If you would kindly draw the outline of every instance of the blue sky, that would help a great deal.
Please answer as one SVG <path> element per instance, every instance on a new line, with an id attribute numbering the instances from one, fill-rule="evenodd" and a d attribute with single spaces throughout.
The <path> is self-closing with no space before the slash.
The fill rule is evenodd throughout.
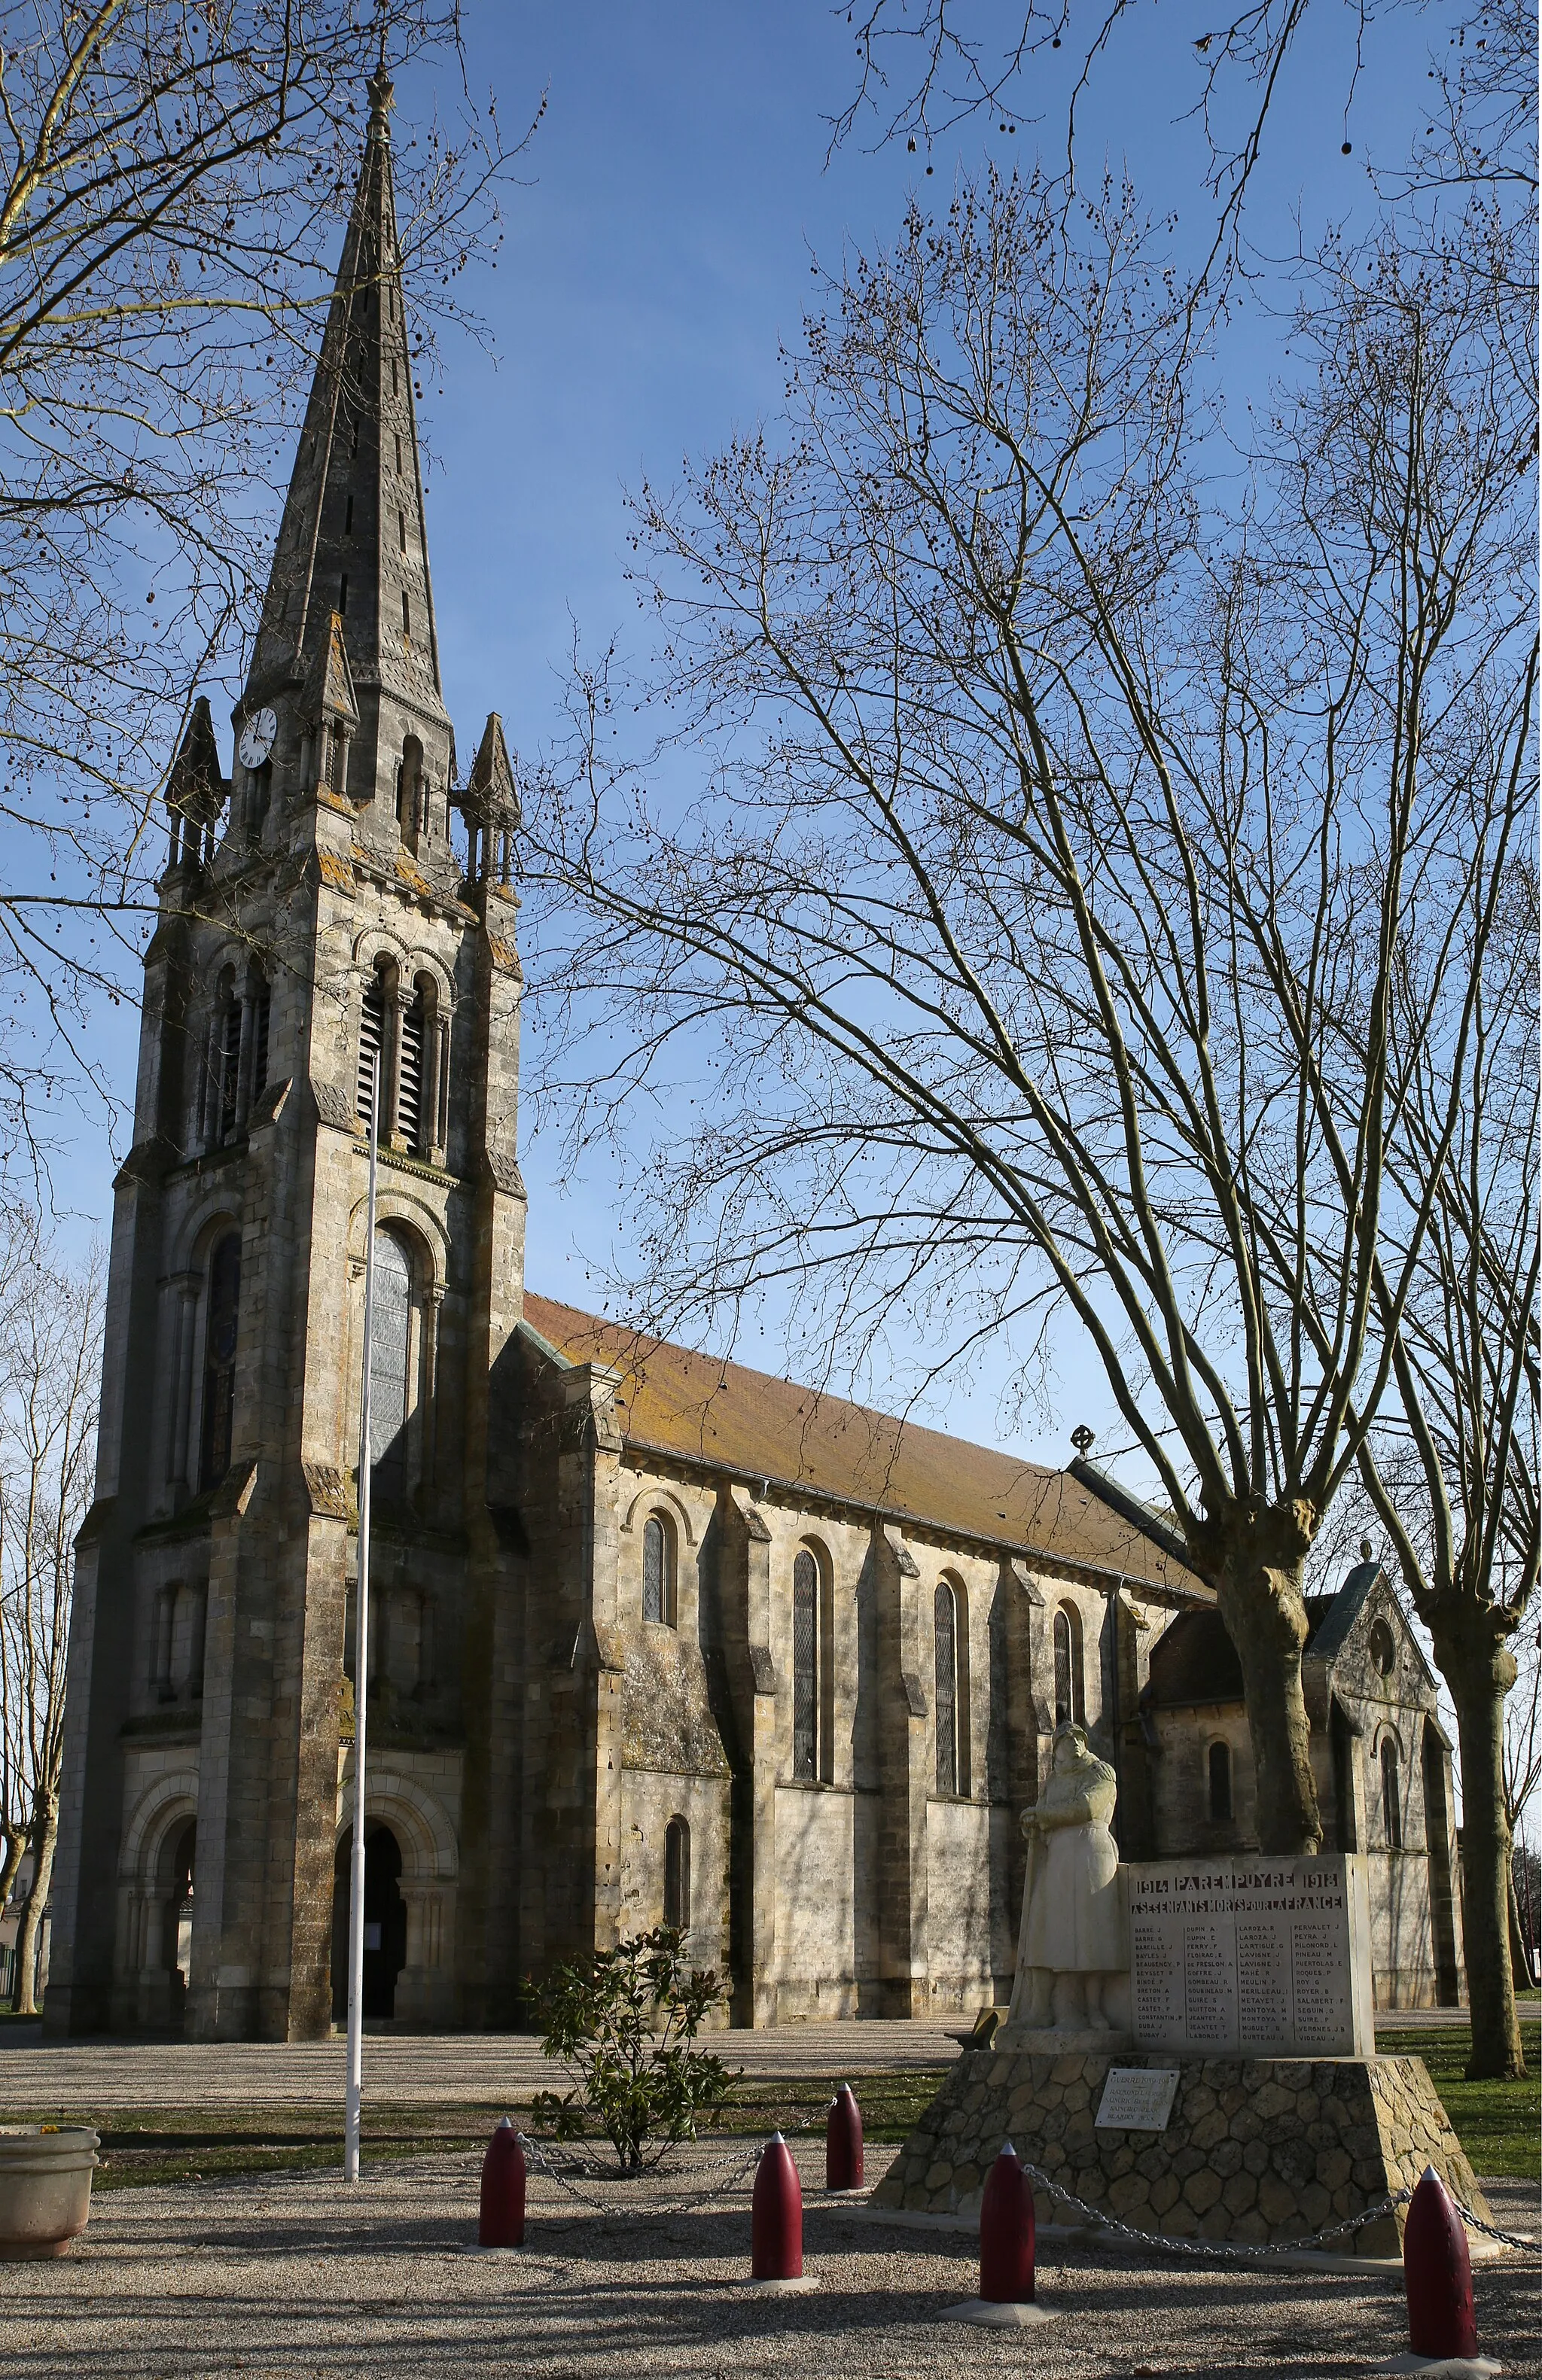
<path id="1" fill-rule="evenodd" d="M 795 342 L 811 285 L 810 261 L 891 237 L 911 188 L 943 196 L 958 173 L 1061 144 L 1074 44 L 1031 68 L 1015 139 L 975 121 L 925 152 L 870 151 L 871 125 L 826 164 L 827 122 L 852 88 L 851 33 L 824 0 L 566 0 L 471 1 L 467 12 L 472 88 L 496 87 L 507 128 L 548 103 L 520 188 L 508 194 L 501 261 L 471 292 L 493 331 L 496 358 L 452 339 L 424 409 L 430 538 L 447 695 L 463 757 L 471 755 L 488 709 L 500 710 L 512 744 L 532 754 L 555 728 L 560 673 L 575 624 L 590 646 L 634 625 L 624 573 L 624 490 L 777 409 L 779 337 Z M 1307 45 L 1286 78 L 1248 220 L 1261 248 L 1279 254 L 1333 217 L 1364 204 L 1365 156 L 1401 157 L 1424 100 L 1427 42 L 1444 37 L 1440 19 L 1400 13 L 1372 38 L 1349 127 L 1354 154 L 1342 156 L 1355 19 L 1348 7 L 1309 16 Z M 1127 166 L 1151 209 L 1176 212 L 1179 252 L 1208 234 L 1198 132 L 1181 121 L 1194 94 L 1192 39 L 1210 20 L 1192 4 L 1137 14 L 1117 40 L 1084 119 L 1083 164 Z M 628 1229 L 606 1182 L 555 1183 L 547 1150 L 526 1140 L 532 1286 L 584 1303 L 614 1234 Z M 1108 1395 L 1067 1330 L 1060 1425 L 1022 1451 L 1059 1463 L 1076 1421 L 1108 1428 Z M 931 1416 L 975 1437 L 1002 1439 L 996 1401 L 1005 1364 L 986 1366 Z M 112 1163 L 104 1130 L 81 1131 L 67 1194 L 80 1215 L 106 1222 Z M 1267 384 L 1276 332 L 1250 326 L 1232 334 L 1225 378 L 1230 402 Z M 104 1019 L 126 1092 L 132 1075 L 132 1021 L 120 1011 Z M 400 122 L 427 112 L 429 91 L 406 79 L 398 90 Z M 769 1341 L 746 1354 L 774 1364 Z M 1010 16 L 980 0 L 982 20 Z"/>

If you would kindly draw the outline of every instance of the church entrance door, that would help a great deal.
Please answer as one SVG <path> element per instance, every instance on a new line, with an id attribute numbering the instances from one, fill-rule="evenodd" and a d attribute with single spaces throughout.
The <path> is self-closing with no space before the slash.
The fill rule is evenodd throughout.
<path id="1" fill-rule="evenodd" d="M 381 1820 L 366 1824 L 364 1902 L 363 2016 L 366 2021 L 386 2021 L 393 2017 L 397 1981 L 406 1960 L 407 1908 L 399 1889 L 403 1855 L 393 1830 Z M 334 2022 L 343 2024 L 347 2021 L 351 1828 L 341 1838 L 336 1858 L 332 1961 Z"/>

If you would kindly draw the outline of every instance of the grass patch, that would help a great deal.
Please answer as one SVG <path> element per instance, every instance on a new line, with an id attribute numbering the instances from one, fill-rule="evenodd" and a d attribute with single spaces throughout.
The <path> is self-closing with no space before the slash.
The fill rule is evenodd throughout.
<path id="1" fill-rule="evenodd" d="M 1466 2081 L 1465 2069 L 1473 2049 L 1469 2025 L 1397 2028 L 1394 2010 L 1377 2024 L 1377 2049 L 1384 2054 L 1410 2054 L 1423 2058 L 1475 2174 L 1536 2180 L 1539 2170 L 1539 2131 L 1542 2122 L 1542 2026 L 1533 2005 L 1522 2007 L 1521 2030 L 1529 2074 L 1517 2082 Z"/>
<path id="2" fill-rule="evenodd" d="M 95 2111 L 76 2107 L 6 2111 L 6 2122 L 90 2123 L 102 2136 L 101 2160 L 93 2184 L 97 2192 L 342 2167 L 343 2112 L 282 2105 L 272 2109 L 213 2107 Z M 481 2151 L 502 2115 L 519 2105 L 394 2105 L 365 2099 L 363 2152 L 367 2162 L 443 2151 Z M 756 2139 L 778 2129 L 797 2143 L 803 2164 L 819 2154 L 831 2090 L 824 2077 L 784 2081 L 741 2080 L 710 2122 L 711 2135 Z M 939 2070 L 859 2078 L 856 2086 L 868 2141 L 902 2142 L 944 2079 Z M 591 2147 L 607 2156 L 608 2145 L 601 2139 Z"/>
<path id="3" fill-rule="evenodd" d="M 789 2136 L 811 2133 L 821 2142 L 832 2088 L 826 2078 L 799 2078 L 773 2082 L 763 2078 L 745 2079 L 735 2084 L 728 2101 L 714 2114 L 713 2131 L 736 2135 L 765 2137 L 777 2129 Z M 851 2083 L 862 2113 L 864 2139 L 875 2143 L 902 2143 L 941 2086 L 947 2070 L 939 2069 L 857 2076 Z"/>
<path id="4" fill-rule="evenodd" d="M 218 2107 L 97 2112 L 55 2109 L 7 2114 L 7 2122 L 62 2121 L 92 2125 L 101 2137 L 101 2162 L 93 2178 L 94 2192 L 337 2167 L 342 2168 L 343 2115 L 290 2107 L 268 2112 Z M 370 2106 L 365 2102 L 364 2146 L 367 2159 L 484 2146 L 504 2108 Z"/>
<path id="5" fill-rule="evenodd" d="M 91 2122 L 102 2136 L 102 2159 L 94 2187 L 103 2191 L 342 2167 L 342 2110 L 293 2106 L 90 2111 L 80 2107 L 6 2111 L 6 2121 Z M 1476 2173 L 1536 2180 L 1539 2168 L 1539 2124 L 1542 2120 L 1542 2026 L 1534 1999 L 1523 2007 L 1522 2026 L 1529 2073 L 1521 2082 L 1469 2082 L 1463 2078 L 1472 2041 L 1467 2025 L 1397 2027 L 1393 2011 L 1377 2031 L 1381 2051 L 1422 2057 Z M 754 2140 L 780 2129 L 792 2142 L 807 2185 L 817 2183 L 830 2081 L 814 2077 L 740 2078 L 711 2120 L 711 2135 Z M 483 2148 L 502 2113 L 516 2112 L 519 2104 L 396 2105 L 365 2099 L 365 2161 Z M 902 2143 L 940 2087 L 947 2069 L 855 2077 L 866 2140 L 875 2144 Z"/>

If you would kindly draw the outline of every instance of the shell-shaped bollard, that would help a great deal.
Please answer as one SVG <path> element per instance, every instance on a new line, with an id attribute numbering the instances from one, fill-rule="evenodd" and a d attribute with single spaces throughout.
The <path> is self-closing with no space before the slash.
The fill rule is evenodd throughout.
<path id="1" fill-rule="evenodd" d="M 1033 2188 L 1010 2143 L 1005 2144 L 985 2181 L 980 2212 L 980 2298 L 988 2303 L 1030 2304 L 1034 2299 L 1035 2218 Z"/>
<path id="2" fill-rule="evenodd" d="M 863 2138 L 860 2107 L 849 2084 L 842 2084 L 833 2098 L 827 2113 L 826 2142 L 826 2191 L 833 2192 L 853 2190 L 863 2186 Z"/>
<path id="3" fill-rule="evenodd" d="M 773 2135 L 760 2158 L 753 2188 L 752 2209 L 752 2277 L 757 2281 L 798 2280 L 802 2275 L 802 2210 L 801 2186 L 794 2160 L 780 2131 Z"/>
<path id="4" fill-rule="evenodd" d="M 524 2238 L 527 2168 L 517 2132 L 507 2116 L 495 2131 L 485 2155 L 482 2170 L 478 2244 L 484 2248 L 520 2247 Z"/>
<path id="5" fill-rule="evenodd" d="M 1427 2359 L 1473 2359 L 1477 2355 L 1475 2313 L 1468 2241 L 1462 2220 L 1433 2166 L 1427 2167 L 1414 2193 L 1406 2219 L 1402 2244 L 1411 2353 Z"/>

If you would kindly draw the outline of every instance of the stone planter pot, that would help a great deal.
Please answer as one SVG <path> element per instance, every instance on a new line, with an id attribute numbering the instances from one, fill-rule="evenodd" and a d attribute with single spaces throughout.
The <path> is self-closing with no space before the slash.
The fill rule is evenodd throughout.
<path id="1" fill-rule="evenodd" d="M 92 2170 L 98 2163 L 99 2134 L 84 2126 L 51 2129 L 0 2127 L 0 2259 L 38 2259 L 64 2254 L 71 2240 L 85 2230 L 89 2215 Z"/>

